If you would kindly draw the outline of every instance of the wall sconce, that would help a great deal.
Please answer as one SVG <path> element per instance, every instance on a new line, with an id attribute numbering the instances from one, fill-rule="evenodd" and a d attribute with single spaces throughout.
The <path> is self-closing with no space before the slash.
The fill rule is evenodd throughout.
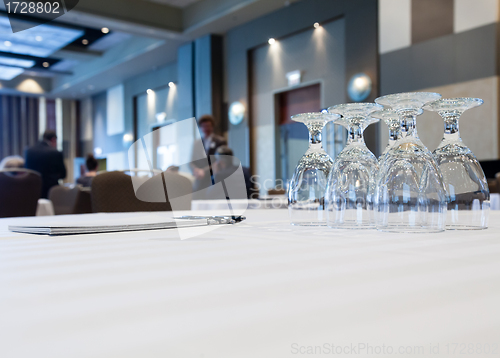
<path id="1" fill-rule="evenodd" d="M 348 89 L 347 87 L 348 94 L 350 99 L 355 102 L 359 102 L 364 100 L 370 95 L 372 87 L 372 82 L 369 76 L 364 73 L 359 73 L 352 76 L 348 84 Z"/>
<path id="2" fill-rule="evenodd" d="M 165 121 L 167 117 L 167 113 L 165 112 L 160 112 L 155 115 L 157 122 L 160 122 L 161 123 Z"/>
<path id="3" fill-rule="evenodd" d="M 293 71 L 286 73 L 287 83 L 288 81 L 288 86 L 291 87 L 299 85 L 301 83 L 301 79 L 302 73 L 300 70 L 297 70 Z"/>
<path id="4" fill-rule="evenodd" d="M 123 144 L 126 148 L 133 142 L 134 138 L 133 134 L 127 133 L 123 135 Z"/>
<path id="5" fill-rule="evenodd" d="M 239 124 L 243 121 L 246 109 L 244 105 L 240 102 L 236 101 L 231 104 L 229 109 L 229 113 L 228 114 L 230 123 L 234 125 L 238 125 Z"/>

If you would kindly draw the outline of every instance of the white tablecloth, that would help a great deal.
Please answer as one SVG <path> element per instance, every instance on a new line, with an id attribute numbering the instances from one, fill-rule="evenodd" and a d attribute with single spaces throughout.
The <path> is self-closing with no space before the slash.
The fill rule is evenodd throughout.
<path id="1" fill-rule="evenodd" d="M 232 226 L 226 225 L 206 234 L 181 241 L 175 230 L 168 230 L 60 237 L 34 236 L 7 232 L 6 226 L 26 219 L 0 219 L 0 357 L 11 358 L 148 357 L 214 357 L 219 358 L 329 356 L 332 349 L 345 352 L 337 356 L 498 357 L 500 340 L 500 212 L 491 212 L 491 228 L 483 231 L 453 231 L 437 234 L 390 234 L 373 231 L 343 231 L 324 228 L 294 228 L 288 225 L 287 210 L 247 210 L 247 222 Z M 43 222 L 44 218 L 31 218 L 29 223 Z M 87 215 L 80 215 L 77 220 L 89 219 Z M 77 219 L 60 217 L 61 221 Z M 316 355 L 300 354 L 315 351 Z"/>

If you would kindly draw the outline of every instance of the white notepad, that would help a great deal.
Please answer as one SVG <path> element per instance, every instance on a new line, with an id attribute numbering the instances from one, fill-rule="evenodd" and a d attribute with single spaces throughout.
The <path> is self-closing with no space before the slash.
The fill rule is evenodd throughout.
<path id="1" fill-rule="evenodd" d="M 70 216 L 55 216 L 50 218 L 46 217 L 44 221 L 26 219 L 14 225 L 9 226 L 9 230 L 15 232 L 33 234 L 58 235 L 93 234 L 98 233 L 119 232 L 145 230 L 168 229 L 186 227 L 204 226 L 213 224 L 206 217 L 175 218 L 171 215 L 163 213 L 128 213 L 124 214 L 101 214 Z"/>

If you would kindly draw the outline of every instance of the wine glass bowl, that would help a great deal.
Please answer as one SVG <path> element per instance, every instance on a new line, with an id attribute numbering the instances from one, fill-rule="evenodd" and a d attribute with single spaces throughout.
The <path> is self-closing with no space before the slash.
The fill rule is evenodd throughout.
<path id="1" fill-rule="evenodd" d="M 374 176 L 378 169 L 377 157 L 365 146 L 363 131 L 371 124 L 380 120 L 370 117 L 371 112 L 382 110 L 382 106 L 372 103 L 352 103 L 333 106 L 328 109 L 329 113 L 342 115 L 342 118 L 336 119 L 334 123 L 344 126 L 348 132 L 348 139 L 346 147 L 341 151 L 335 160 L 332 169 L 328 178 L 326 211 L 327 215 L 327 224 L 330 228 L 353 229 L 365 229 L 374 227 L 373 204 L 373 197 L 375 186 Z"/>
<path id="2" fill-rule="evenodd" d="M 487 228 L 489 213 L 489 202 L 490 196 L 487 181 L 480 165 L 474 154 L 462 141 L 459 130 L 459 119 L 464 111 L 482 105 L 483 101 L 477 98 L 450 98 L 435 101 L 424 106 L 425 110 L 437 112 L 444 121 L 444 133 L 442 141 L 433 153 L 441 170 L 447 191 L 447 213 L 446 228 L 464 230 L 483 229 Z"/>
<path id="3" fill-rule="evenodd" d="M 339 115 L 326 113 L 303 113 L 291 117 L 292 120 L 305 124 L 309 132 L 309 148 L 299 161 L 294 173 L 288 189 L 288 208 L 290 220 L 292 225 L 303 226 L 317 226 L 326 225 L 326 216 L 324 215 L 326 186 L 328 176 L 332 167 L 333 161 L 329 155 L 323 150 L 321 136 L 322 130 L 327 123 L 339 118 Z"/>

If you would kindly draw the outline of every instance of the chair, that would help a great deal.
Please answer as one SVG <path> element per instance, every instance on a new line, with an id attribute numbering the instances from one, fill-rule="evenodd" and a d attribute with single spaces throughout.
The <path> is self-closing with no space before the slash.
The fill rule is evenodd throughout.
<path id="1" fill-rule="evenodd" d="M 64 215 L 75 214 L 92 213 L 91 201 L 90 196 L 90 192 L 79 186 L 65 186 L 59 185 L 51 188 L 48 195 L 49 200 L 53 203 L 55 215 Z"/>
<path id="2" fill-rule="evenodd" d="M 165 172 L 160 175 L 156 175 L 151 178 L 137 177 L 133 178 L 123 172 L 116 171 L 99 174 L 93 179 L 91 187 L 91 199 L 93 212 L 129 212 L 152 211 L 172 211 L 172 205 L 177 210 L 189 210 L 191 206 L 191 201 L 192 187 L 190 181 L 178 174 L 174 173 Z M 132 179 L 136 185 L 135 191 Z M 164 187 L 168 187 L 167 194 Z"/>
<path id="3" fill-rule="evenodd" d="M 268 195 L 284 195 L 286 194 L 286 190 L 284 189 L 269 189 L 268 191 Z"/>
<path id="4" fill-rule="evenodd" d="M 11 169 L 7 170 L 0 170 L 0 217 L 9 217 L 32 216 L 36 216 L 37 204 L 41 194 L 42 180 L 40 174 L 34 171 L 26 169 Z"/>

